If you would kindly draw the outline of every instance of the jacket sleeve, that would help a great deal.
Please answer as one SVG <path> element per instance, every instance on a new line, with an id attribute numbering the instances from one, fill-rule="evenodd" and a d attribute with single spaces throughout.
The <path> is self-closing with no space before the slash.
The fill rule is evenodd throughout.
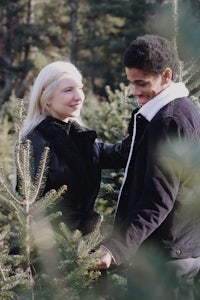
<path id="1" fill-rule="evenodd" d="M 133 119 L 134 115 L 138 110 L 138 108 L 132 112 L 132 115 L 130 121 L 128 125 L 128 133 L 126 137 L 120 142 L 113 144 L 98 142 L 98 144 L 100 155 L 100 165 L 102 169 L 110 169 L 125 168 L 128 158 L 130 150 L 133 132 Z"/>
<path id="2" fill-rule="evenodd" d="M 146 138 L 147 140 L 147 145 L 145 169 L 143 189 L 140 193 L 139 199 L 131 205 L 132 200 L 130 195 L 131 185 L 130 187 L 131 179 L 130 177 L 128 190 L 129 196 L 128 206 L 130 206 L 124 219 L 121 220 L 116 227 L 111 238 L 104 242 L 104 246 L 111 252 L 117 265 L 128 262 L 131 256 L 134 255 L 137 250 L 140 246 L 164 221 L 172 210 L 176 199 L 179 187 L 182 170 L 183 154 L 180 150 L 180 147 L 183 143 L 184 129 L 182 129 L 181 122 L 177 122 L 171 119 L 164 124 L 159 121 L 155 122 L 149 127 Z M 180 145 L 176 150 L 175 140 Z M 181 167 L 177 168 L 177 161 Z"/>
<path id="3" fill-rule="evenodd" d="M 131 138 L 129 134 L 128 136 L 124 138 L 121 142 L 114 144 L 104 143 L 102 142 L 98 142 L 98 144 L 100 155 L 99 160 L 100 158 L 100 165 L 102 169 L 111 169 L 124 168 L 126 165 L 130 149 L 131 142 Z"/>

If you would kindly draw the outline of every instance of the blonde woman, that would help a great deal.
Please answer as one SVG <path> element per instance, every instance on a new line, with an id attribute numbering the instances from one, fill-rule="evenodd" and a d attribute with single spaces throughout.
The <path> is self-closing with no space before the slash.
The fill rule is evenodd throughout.
<path id="1" fill-rule="evenodd" d="M 68 225 L 71 230 L 80 229 L 84 235 L 91 232 L 100 216 L 94 211 L 94 203 L 99 190 L 102 168 L 121 168 L 125 166 L 127 160 L 129 145 L 129 137 L 114 145 L 98 142 L 96 132 L 79 124 L 78 120 L 85 97 L 83 90 L 82 76 L 80 72 L 72 63 L 64 61 L 56 61 L 45 66 L 38 75 L 33 86 L 31 94 L 27 117 L 21 132 L 21 139 L 30 139 L 33 149 L 34 165 L 36 173 L 43 152 L 45 147 L 49 147 L 50 151 L 50 157 L 48 174 L 44 193 L 52 189 L 56 189 L 65 184 L 68 188 L 59 203 L 57 209 L 62 212 L 62 220 Z"/>

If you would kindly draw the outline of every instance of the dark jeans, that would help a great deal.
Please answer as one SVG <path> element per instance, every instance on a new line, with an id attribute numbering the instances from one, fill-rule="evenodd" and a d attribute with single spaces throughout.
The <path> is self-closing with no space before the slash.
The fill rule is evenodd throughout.
<path id="1" fill-rule="evenodd" d="M 200 258 L 191 258 L 175 260 L 171 261 L 167 263 L 160 260 L 159 256 L 155 256 L 154 258 L 150 257 L 144 257 L 133 264 L 128 273 L 128 299 L 131 300 L 191 300 L 200 300 Z"/>
<path id="2" fill-rule="evenodd" d="M 189 258 L 170 261 L 168 264 L 169 267 L 172 267 L 176 275 L 178 284 L 175 290 L 175 300 L 199 300 L 200 298 L 200 293 L 199 295 L 200 289 L 200 257 L 196 258 Z"/>

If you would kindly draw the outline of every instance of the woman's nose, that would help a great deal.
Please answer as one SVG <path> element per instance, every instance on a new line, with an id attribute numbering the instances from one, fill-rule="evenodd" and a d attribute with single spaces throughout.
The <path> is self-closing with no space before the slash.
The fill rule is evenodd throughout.
<path id="1" fill-rule="evenodd" d="M 84 94 L 82 90 L 77 90 L 74 95 L 74 100 L 77 101 L 84 100 Z"/>

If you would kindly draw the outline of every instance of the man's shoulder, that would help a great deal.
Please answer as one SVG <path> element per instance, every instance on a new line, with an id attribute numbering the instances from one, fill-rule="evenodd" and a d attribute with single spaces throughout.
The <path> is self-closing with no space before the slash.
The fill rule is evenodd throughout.
<path id="1" fill-rule="evenodd" d="M 160 117 L 171 117 L 186 116 L 187 118 L 191 115 L 197 115 L 195 116 L 199 117 L 200 112 L 195 105 L 191 99 L 192 98 L 186 97 L 182 97 L 184 98 L 177 98 L 167 104 L 159 110 L 155 117 L 159 118 Z"/>

